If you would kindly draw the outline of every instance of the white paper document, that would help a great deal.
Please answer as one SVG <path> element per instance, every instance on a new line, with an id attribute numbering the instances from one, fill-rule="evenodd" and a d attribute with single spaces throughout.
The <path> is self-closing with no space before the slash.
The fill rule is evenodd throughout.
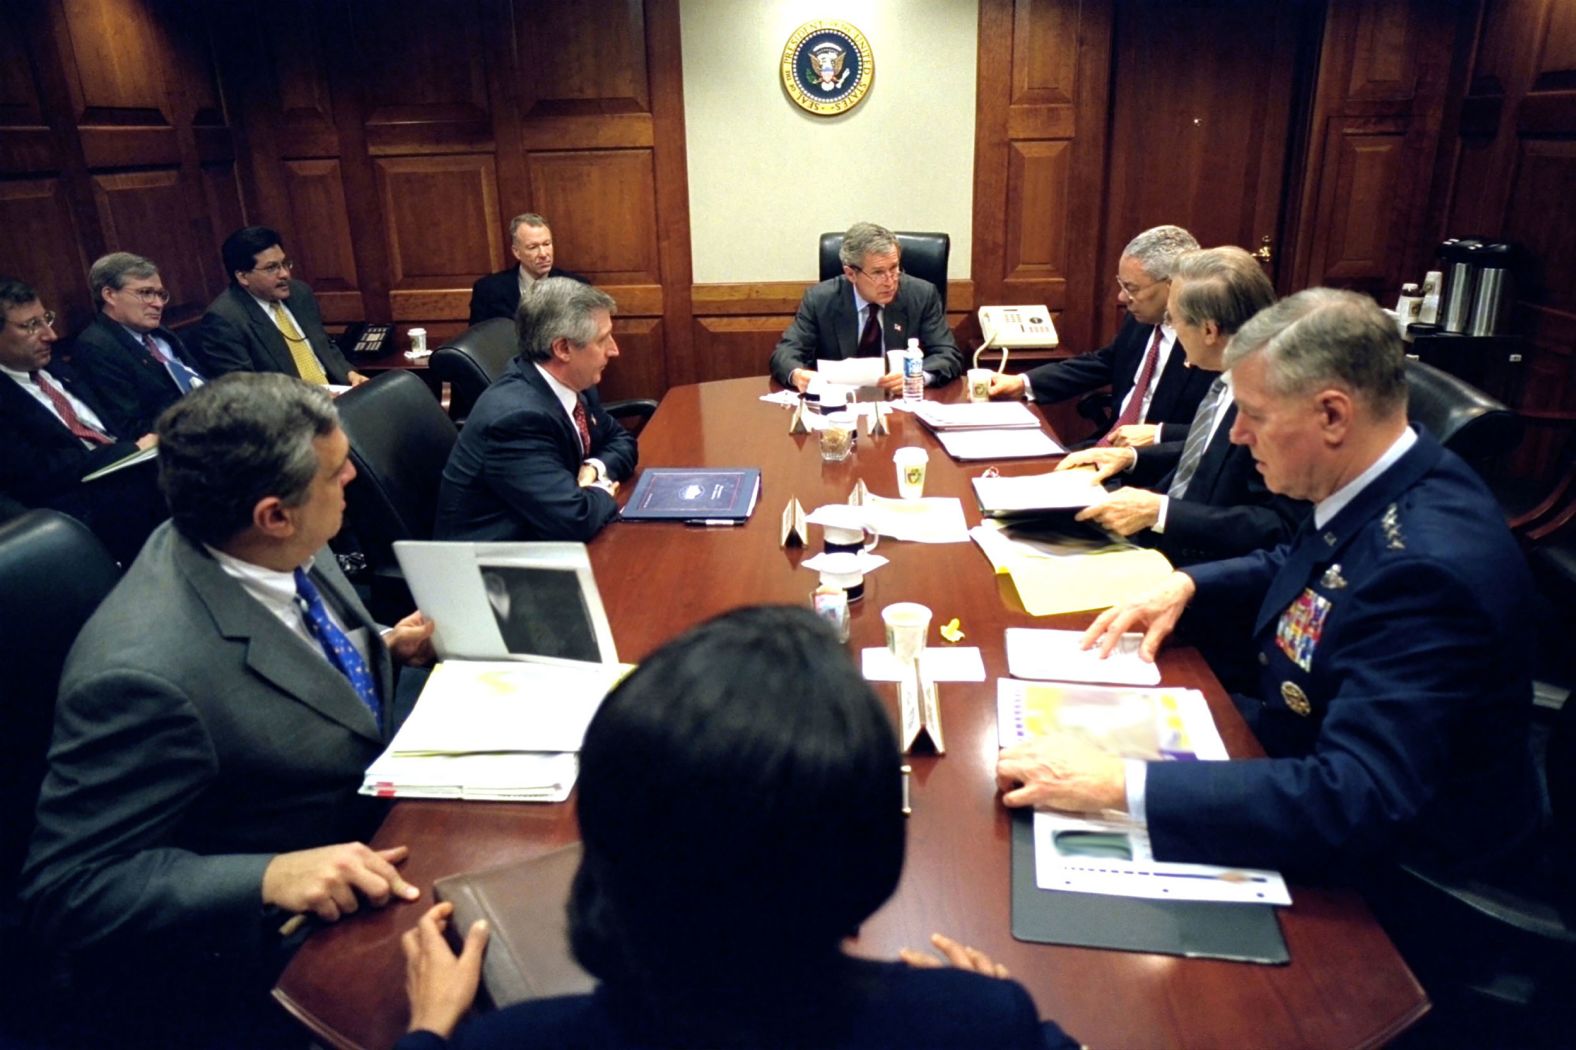
<path id="1" fill-rule="evenodd" d="M 1017 678 L 1030 679 L 1146 686 L 1160 685 L 1159 665 L 1142 660 L 1137 653 L 1143 636 L 1136 632 L 1125 633 L 1109 657 L 1101 659 L 1097 649 L 1081 649 L 1083 635 L 1082 631 L 1023 628 L 1006 628 L 1005 635 L 1009 673 Z"/>
<path id="2" fill-rule="evenodd" d="M 793 389 L 784 389 L 759 396 L 759 400 L 765 402 L 791 408 L 797 406 L 801 399 L 799 392 Z"/>
<path id="3" fill-rule="evenodd" d="M 914 406 L 914 415 L 934 430 L 1021 428 L 1039 429 L 1040 420 L 1023 401 L 977 402 L 963 402 L 947 403 L 927 400 Z"/>
<path id="4" fill-rule="evenodd" d="M 984 476 L 971 479 L 981 511 L 988 516 L 1009 515 L 1042 510 L 1073 510 L 1082 509 L 1104 500 L 1108 494 L 1102 485 L 1094 480 L 1094 472 L 1085 470 L 1065 470 L 1025 476 Z"/>
<path id="5" fill-rule="evenodd" d="M 909 500 L 870 494 L 862 506 L 866 522 L 882 536 L 894 539 L 928 543 L 968 542 L 969 535 L 960 500 L 953 497 L 927 497 Z"/>
<path id="6" fill-rule="evenodd" d="M 1067 814 L 1041 811 L 1034 814 L 1036 885 L 1043 890 L 1094 893 L 1137 898 L 1291 905 L 1291 896 L 1282 876 L 1273 870 L 1219 867 L 1154 861 L 1147 830 L 1131 823 L 1089 819 Z"/>
<path id="7" fill-rule="evenodd" d="M 1063 454 L 1066 450 L 1041 430 L 1025 428 L 1007 429 L 959 430 L 937 431 L 937 438 L 949 455 L 958 460 L 1008 459 L 1045 457 Z"/>
<path id="8" fill-rule="evenodd" d="M 853 387 L 872 386 L 877 385 L 885 373 L 885 359 L 877 357 L 856 357 L 841 359 L 819 359 L 816 364 L 816 378 L 812 380 L 811 389 L 816 389 L 818 381 L 825 384 Z"/>
<path id="9" fill-rule="evenodd" d="M 998 741 L 1005 748 L 1021 740 L 1057 733 L 1076 733 L 1115 754 L 1145 760 L 1223 760 L 1228 757 L 1202 692 L 1184 688 L 1150 688 L 999 678 L 998 683 Z"/>
<path id="10" fill-rule="evenodd" d="M 955 647 L 930 647 L 923 650 L 920 657 L 921 674 L 928 682 L 981 682 L 986 680 L 986 673 L 980 651 L 977 647 Z M 868 681 L 899 682 L 906 677 L 907 671 L 886 647 L 871 647 L 861 650 L 862 674 Z"/>
<path id="11" fill-rule="evenodd" d="M 409 757 L 385 753 L 367 769 L 360 793 L 382 798 L 428 798 L 491 801 L 558 802 L 566 800 L 575 783 L 578 771 L 577 753 L 516 753 L 449 755 Z"/>

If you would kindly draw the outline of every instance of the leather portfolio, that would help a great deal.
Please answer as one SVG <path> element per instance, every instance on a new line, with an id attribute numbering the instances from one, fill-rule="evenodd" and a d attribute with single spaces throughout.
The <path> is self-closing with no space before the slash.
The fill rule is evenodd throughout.
<path id="1" fill-rule="evenodd" d="M 566 905 L 583 850 L 578 843 L 529 860 L 478 872 L 466 873 L 437 880 L 433 889 L 437 900 L 452 902 L 455 910 L 449 927 L 452 939 L 460 940 L 476 919 L 487 919 L 491 934 L 483 961 L 482 986 L 494 1009 L 525 1000 L 588 993 L 596 983 L 573 958 L 568 943 Z"/>

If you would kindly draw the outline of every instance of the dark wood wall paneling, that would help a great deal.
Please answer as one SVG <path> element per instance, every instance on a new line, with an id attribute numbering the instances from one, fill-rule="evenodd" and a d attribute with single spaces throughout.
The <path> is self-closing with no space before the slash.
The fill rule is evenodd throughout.
<path id="1" fill-rule="evenodd" d="M 1437 235 L 1482 235 L 1511 241 L 1524 247 L 1527 264 L 1520 270 L 1514 326 L 1530 343 L 1517 387 L 1522 407 L 1532 410 L 1576 411 L 1576 386 L 1571 377 L 1576 350 L 1576 132 L 1576 6 L 1564 0 L 1495 0 L 1485 5 L 1471 51 L 1465 96 L 1447 130 L 1437 178 L 1445 202 Z M 1535 431 L 1519 462 L 1522 472 L 1540 473 L 1550 466 L 1561 437 L 1556 432 Z"/>

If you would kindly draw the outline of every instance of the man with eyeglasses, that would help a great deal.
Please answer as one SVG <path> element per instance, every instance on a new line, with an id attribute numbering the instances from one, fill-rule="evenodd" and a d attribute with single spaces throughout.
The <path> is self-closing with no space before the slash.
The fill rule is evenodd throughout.
<path id="1" fill-rule="evenodd" d="M 56 315 L 44 307 L 36 291 L 18 279 L 0 277 L 0 309 L 5 317 L 0 329 L 0 400 L 0 492 L 26 507 L 49 507 L 74 516 L 91 527 L 118 561 L 129 561 L 164 513 L 151 471 L 137 466 L 85 484 L 83 476 L 155 444 L 154 434 L 119 430 L 91 387 L 69 365 L 53 360 Z"/>
<path id="2" fill-rule="evenodd" d="M 275 372 L 295 376 L 314 384 L 357 385 L 367 378 L 353 369 L 324 329 L 318 304 L 309 286 L 293 277 L 294 263 L 286 256 L 279 233 L 267 227 L 251 226 L 232 233 L 221 246 L 221 257 L 232 284 L 211 303 L 201 321 L 199 334 L 205 373 L 212 377 L 234 371 Z"/>
<path id="3" fill-rule="evenodd" d="M 97 394 L 114 427 L 121 433 L 150 433 L 159 414 L 186 393 L 203 383 L 203 375 L 196 358 L 175 333 L 162 326 L 163 311 L 170 296 L 153 261 L 128 252 L 113 252 L 95 261 L 89 272 L 89 282 L 100 311 L 93 322 L 77 336 L 73 362 Z"/>
<path id="4" fill-rule="evenodd" d="M 884 356 L 888 349 L 903 349 L 910 338 L 917 338 L 924 352 L 923 367 L 927 386 L 949 383 L 963 372 L 963 358 L 947 325 L 938 290 L 926 280 L 901 272 L 899 243 L 894 232 L 873 223 L 859 221 L 847 230 L 839 253 L 844 275 L 821 282 L 807 290 L 793 320 L 770 357 L 771 376 L 784 386 L 802 391 L 808 388 L 818 360 Z M 902 390 L 902 372 L 888 371 L 879 382 L 883 389 L 894 394 Z"/>
<path id="5" fill-rule="evenodd" d="M 992 397 L 1024 397 L 1040 403 L 1057 402 L 1110 386 L 1115 419 L 1094 436 L 1100 445 L 1138 443 L 1148 440 L 1182 440 L 1216 373 L 1189 367 L 1173 328 L 1164 323 L 1171 274 L 1179 256 L 1200 246 L 1189 232 L 1171 224 L 1142 231 L 1122 251 L 1117 274 L 1118 300 L 1127 314 L 1113 343 L 1099 350 L 1068 359 L 1047 363 L 1021 374 L 997 373 L 991 380 Z M 1157 428 L 1167 424 L 1175 425 L 1160 435 Z M 1147 425 L 1141 432 L 1126 428 Z"/>

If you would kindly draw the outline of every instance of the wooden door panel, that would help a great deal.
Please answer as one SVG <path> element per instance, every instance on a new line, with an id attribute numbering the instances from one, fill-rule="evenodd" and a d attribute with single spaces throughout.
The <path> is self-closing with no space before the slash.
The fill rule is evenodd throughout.
<path id="1" fill-rule="evenodd" d="M 108 251 L 130 251 L 153 260 L 158 266 L 171 299 L 166 313 L 172 323 L 201 313 L 211 298 L 201 259 L 209 253 L 194 235 L 192 208 L 178 170 L 102 174 L 93 178 L 94 195 Z"/>
<path id="2" fill-rule="evenodd" d="M 552 221 L 556 242 L 563 246 L 559 264 L 594 277 L 601 283 L 661 283 L 657 244 L 655 181 L 651 150 L 581 150 L 532 153 L 530 160 L 531 200 Z"/>
<path id="3" fill-rule="evenodd" d="M 517 6 L 518 46 L 522 59 L 522 112 L 527 116 L 574 113 L 649 112 L 646 14 L 642 0 L 521 0 Z"/>
<path id="4" fill-rule="evenodd" d="M 492 156 L 484 155 L 380 157 L 375 162 L 387 233 L 390 290 L 464 286 L 493 268 L 492 260 L 504 254 L 502 223 L 498 209 L 496 173 Z"/>
<path id="5" fill-rule="evenodd" d="M 322 303 L 325 319 L 360 319 L 360 308 L 355 261 L 347 216 L 340 164 L 336 159 L 287 161 L 281 165 L 288 195 L 290 226 L 281 234 L 287 238 L 286 251 L 299 264 L 299 278 L 309 283 Z"/>
<path id="6" fill-rule="evenodd" d="M 13 274 L 37 289 L 44 303 L 65 317 L 60 334 L 76 331 L 91 318 L 86 278 L 87 262 L 81 247 L 82 238 L 69 205 L 63 180 L 52 177 L 37 179 L 0 180 L 0 259 L 5 259 Z"/>

